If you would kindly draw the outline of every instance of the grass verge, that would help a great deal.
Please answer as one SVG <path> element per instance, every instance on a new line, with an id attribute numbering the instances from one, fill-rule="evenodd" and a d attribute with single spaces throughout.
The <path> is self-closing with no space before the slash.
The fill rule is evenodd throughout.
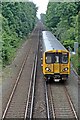
<path id="1" fill-rule="evenodd" d="M 80 56 L 77 55 L 79 54 L 74 54 L 76 55 L 71 55 L 71 61 L 75 70 L 77 71 L 78 75 L 80 75 L 80 65 L 79 60 L 80 62 Z"/>

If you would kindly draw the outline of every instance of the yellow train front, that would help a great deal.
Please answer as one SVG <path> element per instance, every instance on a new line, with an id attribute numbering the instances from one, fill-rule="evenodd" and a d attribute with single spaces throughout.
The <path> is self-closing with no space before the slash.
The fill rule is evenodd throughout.
<path id="1" fill-rule="evenodd" d="M 47 80 L 59 80 L 57 81 L 61 80 L 65 80 L 67 79 L 69 74 L 70 74 L 70 56 L 69 51 L 67 51 L 65 47 L 61 44 L 51 32 L 47 31 L 43 31 L 42 34 L 42 36 L 43 40 L 42 38 L 43 43 L 42 41 L 43 53 L 43 57 L 42 61 L 43 59 L 43 63 L 42 67 L 43 65 L 43 70 L 44 78 Z"/>

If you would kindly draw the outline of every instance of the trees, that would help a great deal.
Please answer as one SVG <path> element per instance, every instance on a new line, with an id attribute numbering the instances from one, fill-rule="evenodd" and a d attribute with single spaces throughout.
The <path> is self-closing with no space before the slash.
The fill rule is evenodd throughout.
<path id="1" fill-rule="evenodd" d="M 48 5 L 46 15 L 46 21 L 45 19 L 47 27 L 49 27 L 51 29 L 55 27 L 56 27 L 56 26 L 60 20 L 60 14 L 58 14 L 58 7 L 59 3 L 57 4 L 58 3 L 49 2 Z"/>
<path id="2" fill-rule="evenodd" d="M 65 2 L 63 3 L 59 2 L 57 3 L 53 3 L 49 2 L 47 9 L 46 15 L 46 19 L 45 21 L 48 28 L 49 26 L 50 31 L 51 29 L 52 31 L 56 36 L 60 41 L 61 39 L 61 41 L 66 47 L 70 45 L 72 48 L 73 50 L 73 45 L 74 41 L 78 41 L 78 16 L 79 4 L 78 4 L 74 2 L 75 3 L 72 3 L 68 2 L 70 3 Z"/>
<path id="3" fill-rule="evenodd" d="M 23 39 L 33 30 L 36 20 L 36 15 L 37 9 L 35 4 L 31 2 L 2 2 L 2 31 L 3 47 L 2 52 L 3 64 L 6 65 L 4 64 L 9 64 L 14 55 L 16 48 L 18 47 L 22 40 Z"/>

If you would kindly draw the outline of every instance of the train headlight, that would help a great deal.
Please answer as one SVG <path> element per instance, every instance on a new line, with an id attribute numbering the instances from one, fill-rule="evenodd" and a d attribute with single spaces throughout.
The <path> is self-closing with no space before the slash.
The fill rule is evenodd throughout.
<path id="1" fill-rule="evenodd" d="M 51 70 L 47 67 L 44 69 L 50 72 Z"/>
<path id="2" fill-rule="evenodd" d="M 63 69 L 63 71 L 67 71 L 68 69 L 68 67 L 67 67 Z"/>

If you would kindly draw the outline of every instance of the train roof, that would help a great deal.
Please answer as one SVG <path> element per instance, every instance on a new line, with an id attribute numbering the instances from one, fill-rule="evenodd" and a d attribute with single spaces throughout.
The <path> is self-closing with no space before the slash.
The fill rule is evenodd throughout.
<path id="1" fill-rule="evenodd" d="M 68 50 L 58 41 L 60 40 L 56 40 L 58 39 L 49 31 L 43 31 L 42 34 L 44 47 L 44 51 L 55 50 Z"/>

